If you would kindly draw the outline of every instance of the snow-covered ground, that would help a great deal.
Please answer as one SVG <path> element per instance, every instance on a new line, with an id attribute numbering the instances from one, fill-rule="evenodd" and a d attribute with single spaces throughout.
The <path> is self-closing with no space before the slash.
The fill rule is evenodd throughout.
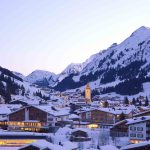
<path id="1" fill-rule="evenodd" d="M 52 142 L 51 146 L 53 144 L 57 146 L 58 145 L 61 143 L 63 146 L 69 148 L 66 150 L 71 150 L 71 148 L 73 148 L 77 147 L 80 149 L 86 150 L 87 149 L 95 150 L 99 147 L 103 150 L 105 150 L 109 148 L 111 150 L 119 150 L 115 147 L 117 146 L 121 147 L 127 145 L 128 143 L 128 138 L 116 138 L 112 140 L 112 139 L 109 134 L 109 129 L 87 129 L 83 128 L 88 134 L 89 137 L 91 137 L 91 141 L 83 142 L 71 142 L 69 141 L 71 132 L 77 129 L 71 129 L 67 127 L 63 127 L 65 128 L 60 128 L 55 134 L 51 133 L 45 133 L 45 135 L 47 135 L 51 138 Z M 14 132 L 1 132 L 1 134 L 20 134 L 18 135 L 23 134 L 23 135 L 25 134 L 30 135 L 34 134 L 35 136 L 35 133 L 28 132 L 18 132 L 20 133 Z M 8 147 L 0 147 L 0 150 L 16 150 L 19 148 L 17 147 L 12 147 L 14 148 Z M 42 133 L 36 133 L 38 135 L 42 134 L 43 135 Z"/>
<path id="2" fill-rule="evenodd" d="M 112 139 L 109 134 L 109 129 L 84 129 L 86 128 L 82 129 L 85 130 L 88 134 L 90 138 L 91 136 L 91 141 L 83 142 L 72 142 L 78 145 L 77 146 L 81 148 L 82 149 L 91 149 L 89 148 L 97 149 L 98 145 L 101 147 L 101 145 L 104 150 L 105 150 L 105 145 L 106 147 L 110 147 L 115 148 L 112 150 L 117 150 L 117 148 L 115 149 L 116 146 L 124 146 L 128 144 L 128 138 L 118 138 L 114 139 L 114 142 Z M 71 129 L 66 127 L 64 128 L 60 128 L 55 134 L 51 135 L 52 140 L 54 143 L 55 144 L 59 144 L 59 142 L 63 143 L 69 141 L 70 135 L 70 133 L 75 129 Z"/>
<path id="3" fill-rule="evenodd" d="M 20 148 L 18 147 L 0 147 L 0 150 L 18 150 Z"/>

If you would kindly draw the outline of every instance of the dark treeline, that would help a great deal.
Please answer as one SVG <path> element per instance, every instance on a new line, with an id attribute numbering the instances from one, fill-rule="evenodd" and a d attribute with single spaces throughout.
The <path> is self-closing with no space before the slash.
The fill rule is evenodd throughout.
<path id="1" fill-rule="evenodd" d="M 11 99 L 11 94 L 15 94 L 14 95 L 18 94 L 20 89 L 22 89 L 23 91 L 24 87 L 19 85 L 15 82 L 14 83 L 14 78 L 12 78 L 3 74 L 1 74 L 0 77 L 0 95 L 4 98 L 6 103 L 9 103 Z"/>

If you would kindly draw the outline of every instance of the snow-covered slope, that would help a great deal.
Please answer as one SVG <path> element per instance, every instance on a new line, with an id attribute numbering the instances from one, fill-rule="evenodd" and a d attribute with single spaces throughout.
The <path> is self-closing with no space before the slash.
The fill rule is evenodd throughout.
<path id="1" fill-rule="evenodd" d="M 130 85 L 133 85 L 134 80 L 141 80 L 137 82 L 144 82 L 145 78 L 149 76 L 150 76 L 150 28 L 143 26 L 142 26 L 131 34 L 131 36 L 129 37 L 121 43 L 117 45 L 116 43 L 112 44 L 108 49 L 101 51 L 98 53 L 93 55 L 83 63 L 79 65 L 83 68 L 76 74 L 66 75 L 64 79 L 62 80 L 57 80 L 59 81 L 54 89 L 59 90 L 65 90 L 79 88 L 83 86 L 89 82 L 94 82 L 96 88 L 100 87 L 104 84 L 108 84 L 114 82 L 113 85 L 117 80 L 116 84 L 126 82 L 126 80 L 132 80 Z M 135 93 L 139 91 L 137 89 L 137 91 Z M 141 85 L 141 83 L 138 84 Z M 115 88 L 114 91 L 116 90 Z"/>
<path id="2" fill-rule="evenodd" d="M 34 83 L 39 84 L 44 86 L 44 84 L 49 85 L 53 85 L 56 81 L 57 76 L 53 73 L 51 72 L 40 70 L 36 70 L 34 71 L 30 74 L 24 78 L 24 80 L 30 82 L 30 83 Z"/>
<path id="3" fill-rule="evenodd" d="M 24 79 L 26 77 L 24 75 L 18 72 L 13 71 L 12 73 L 21 78 Z"/>
<path id="4" fill-rule="evenodd" d="M 90 60 L 88 60 L 85 62 L 86 66 L 83 69 L 81 73 L 82 74 L 86 73 L 93 71 L 93 72 L 98 70 L 96 69 L 107 69 L 109 66 L 109 68 L 114 67 L 116 68 L 118 65 L 125 66 L 132 62 L 132 61 L 139 60 L 143 59 L 142 60 L 146 59 L 149 63 L 150 61 L 149 57 L 150 53 L 149 47 L 150 45 L 150 28 L 142 26 L 143 27 L 141 27 L 131 34 L 131 36 L 118 45 L 114 44 L 106 50 L 94 55 L 92 61 L 88 62 L 86 62 Z M 137 56 L 133 56 L 136 55 L 137 53 Z M 144 52 L 144 53 L 141 52 L 145 51 Z M 105 61 L 102 61 L 103 60 Z M 103 63 L 100 63 L 101 62 Z"/>
<path id="5" fill-rule="evenodd" d="M 7 69 L 0 67 L 0 103 L 8 103 L 12 100 L 18 100 L 18 99 L 27 101 L 28 100 L 33 102 L 34 103 L 41 101 L 43 99 L 47 99 L 49 98 L 49 94 L 46 93 L 46 92 L 39 88 L 36 87 L 38 86 L 31 85 L 31 83 L 24 81 L 24 77 L 19 73 L 13 72 Z"/>
<path id="6" fill-rule="evenodd" d="M 125 39 L 122 43 L 118 44 L 115 43 L 106 49 L 102 50 L 98 53 L 93 55 L 84 62 L 80 64 L 71 64 L 64 69 L 60 74 L 56 75 L 50 72 L 39 70 L 33 72 L 25 78 L 18 74 L 19 77 L 23 78 L 27 82 L 36 84 L 42 87 L 51 87 L 57 90 L 62 91 L 79 88 L 81 89 L 89 82 L 91 83 L 92 89 L 98 89 L 102 93 L 115 92 L 119 94 L 130 94 L 128 95 L 136 94 L 142 91 L 144 88 L 143 86 L 145 82 L 150 82 L 150 28 L 143 26 L 134 31 L 127 39 Z"/>
<path id="7" fill-rule="evenodd" d="M 66 69 L 61 72 L 58 76 L 56 84 L 59 82 L 61 82 L 63 79 L 72 74 L 79 74 L 81 71 L 83 67 L 83 65 L 82 64 L 78 64 L 72 63 L 66 67 Z"/>

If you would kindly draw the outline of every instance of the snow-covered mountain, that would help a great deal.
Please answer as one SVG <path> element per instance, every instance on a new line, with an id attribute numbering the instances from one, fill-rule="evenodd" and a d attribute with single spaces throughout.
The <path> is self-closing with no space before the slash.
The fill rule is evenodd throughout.
<path id="1" fill-rule="evenodd" d="M 47 86 L 51 85 L 50 86 L 54 84 L 56 81 L 57 77 L 54 73 L 46 71 L 40 70 L 36 70 L 34 71 L 30 74 L 24 78 L 24 80 L 30 82 L 30 83 L 34 83 L 41 86 Z"/>
<path id="2" fill-rule="evenodd" d="M 13 72 L 11 72 L 22 79 L 24 79 L 26 77 L 22 74 L 18 72 L 14 71 Z"/>
<path id="3" fill-rule="evenodd" d="M 0 67 L 0 103 L 8 103 L 12 100 L 20 100 L 29 101 L 35 103 L 37 103 L 43 99 L 45 99 L 45 100 L 49 98 L 49 94 L 45 93 L 46 92 L 39 88 L 38 88 L 30 83 L 25 81 L 23 76 L 19 73 L 13 72 L 7 69 Z"/>
<path id="4" fill-rule="evenodd" d="M 51 72 L 40 70 L 36 70 L 32 72 L 32 73 L 25 77 L 24 76 L 24 80 L 30 83 L 32 83 L 36 84 L 40 86 L 47 87 L 53 87 L 63 80 L 63 79 L 72 74 L 76 74 L 76 75 L 80 73 L 82 69 L 82 64 L 77 64 L 71 63 L 73 64 L 68 65 L 61 73 L 57 75 Z"/>
<path id="5" fill-rule="evenodd" d="M 149 81 L 150 73 L 150 28 L 142 26 L 134 32 L 128 38 L 118 45 L 115 43 L 112 45 L 107 49 L 99 52 L 100 53 L 95 54 L 85 61 L 84 63 L 80 64 L 82 69 L 77 73 L 73 73 L 68 76 L 67 76 L 62 80 L 59 81 L 55 87 L 56 90 L 60 90 L 64 91 L 65 90 L 79 88 L 83 86 L 89 82 L 91 82 L 92 87 L 93 89 L 98 88 L 100 88 L 102 92 L 117 92 L 121 94 L 133 94 L 137 93 L 142 90 L 142 83 L 148 81 Z M 128 89 L 129 90 L 125 89 L 125 85 L 131 87 L 132 91 L 129 87 Z M 105 87 L 105 90 L 103 87 L 107 84 L 109 88 L 109 89 Z M 131 92 L 128 91 L 131 90 Z"/>
<path id="6" fill-rule="evenodd" d="M 79 88 L 82 89 L 89 81 L 93 91 L 97 91 L 101 94 L 103 94 L 111 92 L 115 92 L 122 95 L 131 95 L 136 94 L 143 91 L 145 83 L 147 84 L 150 80 L 150 28 L 142 26 L 131 34 L 129 37 L 119 44 L 114 43 L 111 46 L 104 50 L 102 50 L 98 53 L 93 55 L 84 62 L 80 64 L 71 64 L 64 69 L 61 73 L 57 75 L 53 73 L 46 71 L 38 70 L 34 71 L 26 77 L 24 77 L 17 73 L 13 73 L 18 76 L 25 81 L 32 84 L 32 83 L 36 84 L 40 87 L 50 87 L 56 90 L 61 91 L 70 90 Z"/>
<path id="7" fill-rule="evenodd" d="M 72 74 L 74 74 L 78 75 L 81 71 L 83 69 L 83 65 L 82 64 L 78 64 L 72 63 L 66 67 L 65 70 L 62 71 L 58 76 L 56 84 L 59 82 L 61 82 L 63 79 Z"/>

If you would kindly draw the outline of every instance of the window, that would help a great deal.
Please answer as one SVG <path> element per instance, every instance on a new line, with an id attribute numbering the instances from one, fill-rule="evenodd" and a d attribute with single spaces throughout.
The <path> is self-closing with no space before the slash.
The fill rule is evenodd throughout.
<path id="1" fill-rule="evenodd" d="M 130 137 L 136 137 L 136 135 L 137 134 L 134 133 L 130 134 Z"/>
<path id="2" fill-rule="evenodd" d="M 137 131 L 143 131 L 143 128 L 141 127 L 137 127 Z"/>
<path id="3" fill-rule="evenodd" d="M 130 128 L 131 131 L 136 131 L 136 127 L 132 126 Z"/>
<path id="4" fill-rule="evenodd" d="M 48 121 L 53 121 L 53 118 L 48 118 Z"/>
<path id="5" fill-rule="evenodd" d="M 139 138 L 143 138 L 143 134 L 137 134 L 138 139 Z"/>

